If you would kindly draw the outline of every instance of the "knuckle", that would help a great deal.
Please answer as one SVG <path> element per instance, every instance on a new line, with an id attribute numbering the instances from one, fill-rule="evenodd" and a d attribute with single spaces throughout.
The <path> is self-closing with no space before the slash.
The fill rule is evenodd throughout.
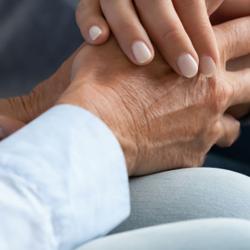
<path id="1" fill-rule="evenodd" d="M 123 32 L 123 34 L 130 34 L 131 37 L 138 37 L 138 33 L 139 34 L 137 26 L 136 26 L 128 20 L 120 19 L 118 20 L 117 20 L 115 25 L 116 27 L 116 32 L 115 32 L 117 36 L 120 36 L 120 30 L 124 31 Z"/>
<path id="2" fill-rule="evenodd" d="M 223 109 L 228 105 L 229 101 L 230 100 L 231 100 L 233 96 L 235 91 L 234 90 L 233 86 L 229 84 L 222 84 L 218 86 L 218 89 L 217 98 L 219 102 L 219 103 Z"/>
<path id="3" fill-rule="evenodd" d="M 175 45 L 175 43 L 179 43 L 179 41 L 183 39 L 182 36 L 181 32 L 178 27 L 172 27 L 168 29 L 161 34 L 160 38 L 161 42 L 170 41 L 174 43 Z"/>
<path id="4" fill-rule="evenodd" d="M 214 140 L 218 138 L 219 138 L 222 133 L 223 128 L 222 124 L 218 119 L 214 124 L 209 131 L 208 136 L 209 138 L 213 138 Z"/>
<path id="5" fill-rule="evenodd" d="M 231 101 L 231 99 L 234 94 L 234 90 L 232 86 L 233 85 L 225 84 L 222 81 L 218 82 L 217 80 L 213 79 L 211 79 L 208 84 L 209 84 L 208 99 L 208 103 L 213 111 L 216 113 L 221 113 L 227 106 L 230 99 Z"/>
<path id="6" fill-rule="evenodd" d="M 210 123 L 212 124 L 207 131 L 206 135 L 204 136 L 204 140 L 206 140 L 210 142 L 211 144 L 211 146 L 217 143 L 220 139 L 223 134 L 224 128 L 222 123 L 219 117 L 218 117 L 216 121 L 214 123 Z"/>
<path id="7" fill-rule="evenodd" d="M 191 35 L 193 40 L 198 41 L 200 44 L 200 41 L 204 41 L 207 45 L 207 46 L 211 46 L 210 32 L 211 28 L 209 23 L 205 20 L 200 20 L 199 25 L 198 23 L 197 28 L 191 30 Z"/>
<path id="8" fill-rule="evenodd" d="M 235 122 L 234 126 L 233 131 L 229 131 L 225 133 L 224 138 L 224 142 L 222 146 L 225 147 L 231 147 L 238 138 L 240 134 L 240 124 L 239 122 Z"/>
<path id="9" fill-rule="evenodd" d="M 226 98 L 228 100 L 232 98 L 234 96 L 235 92 L 234 86 L 229 84 L 225 84 L 223 89 L 224 93 L 224 95 Z"/>

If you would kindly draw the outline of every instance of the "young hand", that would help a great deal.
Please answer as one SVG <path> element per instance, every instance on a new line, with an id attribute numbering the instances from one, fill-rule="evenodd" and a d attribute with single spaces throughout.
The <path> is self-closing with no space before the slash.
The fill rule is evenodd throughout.
<path id="1" fill-rule="evenodd" d="M 215 72 L 218 61 L 218 52 L 214 33 L 208 16 L 211 14 L 222 4 L 223 0 L 211 0 L 207 1 L 203 0 L 134 0 L 81 0 L 78 7 L 76 15 L 78 24 L 83 35 L 89 44 L 99 45 L 105 42 L 108 38 L 111 30 L 117 40 L 120 46 L 123 51 L 134 64 L 141 65 L 148 64 L 153 60 L 155 52 L 153 44 L 172 68 L 179 74 L 188 78 L 192 78 L 198 73 L 198 69 L 206 76 L 212 76 Z"/>

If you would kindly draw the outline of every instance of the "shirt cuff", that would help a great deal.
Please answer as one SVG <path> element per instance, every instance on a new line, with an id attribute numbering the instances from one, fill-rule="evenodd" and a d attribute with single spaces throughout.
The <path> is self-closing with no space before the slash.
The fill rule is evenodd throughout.
<path id="1" fill-rule="evenodd" d="M 11 175 L 15 175 L 22 179 L 49 212 L 55 235 L 59 245 L 59 249 L 69 249 L 97 237 L 105 234 L 116 226 L 129 215 L 130 207 L 129 200 L 128 177 L 124 157 L 119 143 L 108 127 L 100 120 L 92 114 L 77 106 L 65 105 L 58 105 L 50 110 L 10 137 L 0 143 L 0 171 Z"/>

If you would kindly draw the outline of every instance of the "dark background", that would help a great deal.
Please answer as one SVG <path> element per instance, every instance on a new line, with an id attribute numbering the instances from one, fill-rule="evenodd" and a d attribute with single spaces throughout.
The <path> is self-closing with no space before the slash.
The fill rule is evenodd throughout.
<path id="1" fill-rule="evenodd" d="M 0 0 L 0 97 L 22 94 L 27 92 L 37 83 L 51 75 L 64 60 L 83 42 L 75 23 L 74 8 L 74 0 Z"/>

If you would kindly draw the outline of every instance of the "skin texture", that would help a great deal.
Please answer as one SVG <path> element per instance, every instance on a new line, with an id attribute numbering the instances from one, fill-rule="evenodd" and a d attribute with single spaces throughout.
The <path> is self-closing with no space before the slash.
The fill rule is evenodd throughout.
<path id="1" fill-rule="evenodd" d="M 160 52 L 162 56 L 175 71 L 179 74 L 188 77 L 194 76 L 198 71 L 198 64 L 200 72 L 209 77 L 214 74 L 218 60 L 219 55 L 213 30 L 211 24 L 217 24 L 237 18 L 246 16 L 250 14 L 250 0 L 171 0 L 167 1 L 157 0 L 98 0 L 80 0 L 76 13 L 77 22 L 83 36 L 88 43 L 94 45 L 99 45 L 105 43 L 112 32 L 121 48 L 131 61 L 138 65 L 142 65 L 150 63 L 153 59 L 156 49 Z M 142 63 L 137 61 L 133 51 L 133 43 L 136 41 L 143 41 L 146 45 L 151 53 L 151 57 Z M 190 54 L 196 63 L 196 68 L 191 75 L 184 74 L 180 67 L 178 62 L 181 56 L 186 54 Z M 94 26 L 99 27 L 99 32 L 97 37 L 93 40 L 90 35 L 90 29 Z"/>
<path id="2" fill-rule="evenodd" d="M 76 13 L 77 22 L 83 36 L 88 43 L 94 45 L 100 45 L 107 41 L 111 32 L 112 32 L 121 48 L 131 61 L 138 65 L 144 65 L 150 63 L 153 59 L 155 52 L 155 48 L 160 52 L 162 56 L 177 73 L 186 77 L 193 77 L 198 71 L 198 64 L 200 72 L 209 77 L 213 74 L 217 64 L 219 55 L 213 30 L 211 24 L 218 24 L 222 22 L 249 15 L 250 13 L 250 0 L 179 0 L 172 0 L 166 1 L 158 0 L 154 1 L 148 0 L 124 0 L 120 1 L 116 0 L 80 0 Z M 147 60 L 139 63 L 133 51 L 133 44 L 137 41 L 143 41 L 148 48 L 151 54 Z M 196 62 L 196 66 L 193 65 L 193 73 L 187 75 L 180 68 L 179 61 L 181 56 L 189 54 Z M 98 27 L 99 32 L 93 41 L 90 31 L 93 26 Z M 190 66 L 190 60 L 188 65 Z"/>
<path id="3" fill-rule="evenodd" d="M 16 129 L 32 120 L 50 107 L 57 104 L 71 104 L 80 106 L 95 114 L 107 124 L 116 136 L 122 147 L 127 163 L 129 175 L 142 175 L 175 168 L 197 166 L 202 163 L 206 154 L 213 145 L 229 146 L 238 138 L 240 127 L 238 121 L 231 116 L 229 108 L 240 108 L 244 104 L 241 116 L 249 111 L 250 93 L 250 70 L 231 72 L 226 71 L 225 66 L 229 59 L 248 54 L 250 50 L 249 43 L 250 33 L 246 32 L 250 24 L 250 18 L 244 18 L 214 27 L 220 54 L 219 67 L 214 78 L 208 79 L 201 75 L 193 79 L 182 78 L 172 71 L 160 55 L 156 54 L 156 58 L 150 65 L 143 67 L 138 67 L 131 63 L 123 54 L 115 40 L 111 39 L 105 45 L 98 47 L 84 46 L 69 59 L 62 66 L 52 77 L 37 87 L 30 95 L 13 99 L 1 100 L 0 105 L 1 118 L 0 125 L 5 130 L 5 136 L 11 133 Z"/>
<path id="4" fill-rule="evenodd" d="M 147 64 L 152 61 L 155 51 L 153 43 L 166 61 L 178 74 L 183 75 L 178 65 L 178 58 L 183 55 L 190 54 L 198 66 L 200 60 L 200 71 L 205 74 L 208 74 L 204 67 L 204 56 L 212 58 L 213 64 L 218 62 L 218 52 L 215 38 L 209 18 L 209 15 L 215 12 L 218 7 L 223 3 L 223 0 L 211 0 L 207 1 L 203 0 L 173 0 L 168 1 L 134 0 L 136 1 L 126 0 L 119 1 L 115 0 L 80 0 L 76 14 L 77 22 L 81 31 L 87 42 L 91 44 L 101 44 L 107 40 L 111 30 L 123 51 L 134 64 Z M 152 57 L 142 63 L 138 62 L 133 53 L 132 44 L 136 41 L 143 41 L 151 51 Z M 100 27 L 102 33 L 97 39 L 93 40 L 89 34 L 89 30 L 94 25 Z M 200 43 L 201 39 L 204 42 Z"/>
<path id="5" fill-rule="evenodd" d="M 226 21 L 250 15 L 250 0 L 236 0 L 238 1 L 232 0 L 224 0 L 222 4 L 217 10 L 217 11 L 212 14 L 211 19 L 212 23 L 215 24 L 221 23 Z"/>

